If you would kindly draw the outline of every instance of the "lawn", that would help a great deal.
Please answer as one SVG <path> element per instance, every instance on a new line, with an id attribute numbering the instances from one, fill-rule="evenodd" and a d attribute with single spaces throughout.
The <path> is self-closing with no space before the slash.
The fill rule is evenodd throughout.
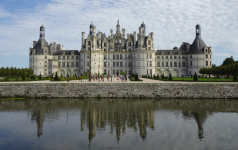
<path id="1" fill-rule="evenodd" d="M 232 82 L 233 80 L 234 79 L 229 79 L 215 78 L 198 78 L 198 82 Z M 193 78 L 191 77 L 173 77 L 173 81 L 193 81 Z M 148 78 L 151 79 L 157 80 L 159 79 L 152 78 Z M 159 80 L 162 80 L 160 77 Z"/>

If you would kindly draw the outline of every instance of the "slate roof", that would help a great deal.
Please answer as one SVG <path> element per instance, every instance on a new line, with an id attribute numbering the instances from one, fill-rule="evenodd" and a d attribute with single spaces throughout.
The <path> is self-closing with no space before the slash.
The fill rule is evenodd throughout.
<path id="1" fill-rule="evenodd" d="M 201 36 L 196 36 L 196 37 L 193 42 L 193 43 L 190 47 L 188 54 L 202 54 L 205 52 L 203 50 L 206 45 L 202 39 Z"/>
<path id="2" fill-rule="evenodd" d="M 48 46 L 48 42 L 46 42 L 45 38 L 41 38 L 40 38 L 37 43 L 33 48 L 36 49 L 36 54 L 43 54 L 43 52 L 41 48 L 41 40 L 43 39 L 44 41 L 44 47 L 47 47 Z M 49 51 L 48 52 L 49 54 Z"/>
<path id="3" fill-rule="evenodd" d="M 62 52 L 65 52 L 65 55 L 71 55 L 71 52 L 73 51 L 74 53 L 74 55 L 80 55 L 79 51 L 78 50 L 61 50 L 59 51 L 58 51 L 52 54 L 55 55 L 62 55 Z"/>

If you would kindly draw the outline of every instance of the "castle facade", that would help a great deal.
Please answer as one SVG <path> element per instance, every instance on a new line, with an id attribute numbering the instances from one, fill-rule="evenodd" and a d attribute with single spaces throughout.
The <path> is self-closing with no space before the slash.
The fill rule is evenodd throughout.
<path id="1" fill-rule="evenodd" d="M 91 73 L 95 74 L 96 73 L 114 75 L 120 74 L 122 72 L 128 75 L 136 72 L 139 75 L 162 75 L 169 76 L 170 72 L 173 77 L 178 77 L 192 75 L 195 73 L 199 74 L 200 68 L 212 66 L 212 56 L 211 47 L 206 46 L 201 37 L 201 29 L 200 25 L 196 25 L 195 30 L 196 35 L 193 43 L 191 44 L 184 42 L 181 44 L 180 48 L 176 47 L 170 50 L 154 50 L 154 36 L 153 32 L 146 35 L 146 26 L 144 22 L 140 25 L 138 35 L 135 31 L 127 35 L 124 28 L 120 29 L 119 19 L 116 26 L 116 30 L 115 34 L 111 28 L 110 35 L 107 37 L 105 33 L 99 32 L 96 33 L 96 27 L 91 23 L 89 26 L 89 32 L 86 37 L 84 32 L 82 32 L 81 46 L 81 50 L 67 50 L 55 42 L 48 44 L 45 39 L 45 29 L 43 25 L 40 28 L 40 37 L 38 41 L 33 41 L 33 48 L 29 48 L 29 68 L 33 69 L 35 75 L 49 75 L 57 73 L 64 76 L 68 73 L 70 76 L 83 74 L 89 71 L 90 62 L 91 64 Z M 90 50 L 91 51 L 91 63 L 90 61 Z"/>

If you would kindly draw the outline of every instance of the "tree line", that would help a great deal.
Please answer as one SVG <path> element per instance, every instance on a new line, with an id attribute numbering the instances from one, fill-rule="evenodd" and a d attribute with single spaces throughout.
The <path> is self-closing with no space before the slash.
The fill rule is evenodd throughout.
<path id="1" fill-rule="evenodd" d="M 20 68 L 22 69 L 18 68 L 10 67 L 11 68 L 7 67 L 5 68 L 3 67 L 1 68 L 0 69 L 0 76 L 8 78 L 12 77 L 16 77 L 17 78 L 25 76 L 28 77 L 32 75 L 33 75 L 33 70 L 28 68 Z"/>

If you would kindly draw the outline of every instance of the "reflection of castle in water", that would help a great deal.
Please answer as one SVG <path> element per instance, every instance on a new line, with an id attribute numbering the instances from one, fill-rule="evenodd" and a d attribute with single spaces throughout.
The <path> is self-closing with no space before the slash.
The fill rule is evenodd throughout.
<path id="1" fill-rule="evenodd" d="M 238 101 L 212 100 L 140 100 L 131 99 L 131 100 L 110 99 L 102 100 L 85 100 L 87 101 L 71 99 L 73 100 L 57 99 L 53 100 L 36 100 L 18 101 L 14 102 L 10 101 L 0 101 L 0 111 L 9 111 L 14 110 L 20 111 L 25 110 L 30 111 L 27 113 L 31 116 L 31 120 L 37 122 L 37 135 L 38 137 L 42 136 L 43 132 L 43 125 L 44 121 L 52 122 L 56 119 L 59 119 L 60 117 L 64 117 L 67 112 L 72 109 L 80 111 L 81 118 L 81 131 L 85 130 L 85 125 L 89 132 L 88 136 L 89 144 L 96 135 L 96 131 L 105 129 L 106 126 L 110 125 L 110 131 L 112 134 L 115 130 L 117 141 L 119 141 L 122 134 L 125 134 L 127 128 L 132 128 L 135 132 L 139 131 L 140 137 L 145 140 L 148 128 L 154 130 L 154 112 L 157 110 L 164 110 L 181 111 L 184 119 L 194 119 L 198 125 L 198 138 L 201 139 L 203 138 L 203 125 L 208 117 L 214 113 L 212 112 L 238 112 Z"/>

